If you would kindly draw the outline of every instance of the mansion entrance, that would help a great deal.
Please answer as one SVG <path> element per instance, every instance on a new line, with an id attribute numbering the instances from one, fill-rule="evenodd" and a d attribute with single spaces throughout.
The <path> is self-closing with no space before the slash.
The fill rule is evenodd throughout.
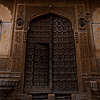
<path id="1" fill-rule="evenodd" d="M 49 14 L 38 17 L 34 19 L 30 22 L 30 28 L 27 34 L 26 56 L 25 71 L 25 83 L 24 87 L 25 89 L 25 93 L 32 94 L 46 94 L 50 93 L 57 94 L 68 94 L 77 93 L 78 91 L 77 69 L 76 62 L 76 53 L 75 48 L 74 33 L 72 29 L 72 25 L 70 21 L 64 18 L 57 15 L 52 14 Z"/>

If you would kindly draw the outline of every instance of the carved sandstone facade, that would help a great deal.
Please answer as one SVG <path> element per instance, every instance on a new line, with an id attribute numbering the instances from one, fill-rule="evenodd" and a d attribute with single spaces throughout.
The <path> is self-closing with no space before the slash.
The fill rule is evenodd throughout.
<path id="1" fill-rule="evenodd" d="M 100 13 L 99 15 L 100 9 L 100 1 L 96 0 L 95 1 L 87 0 L 14 0 L 10 0 L 4 1 L 0 0 L 0 11 L 2 12 L 0 15 L 0 100 L 59 100 L 100 100 L 100 67 L 99 69 L 100 63 L 100 57 L 99 55 L 100 51 L 99 47 L 100 41 L 99 42 L 100 32 L 100 25 L 99 21 Z"/>

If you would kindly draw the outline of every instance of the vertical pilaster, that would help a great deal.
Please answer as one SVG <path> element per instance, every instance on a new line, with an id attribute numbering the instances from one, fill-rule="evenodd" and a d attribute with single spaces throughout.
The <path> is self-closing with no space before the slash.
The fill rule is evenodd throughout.
<path id="1" fill-rule="evenodd" d="M 21 72 L 21 74 L 23 70 L 22 65 L 22 58 L 23 60 L 22 52 L 22 48 L 23 38 L 24 28 L 25 14 L 25 5 L 23 4 L 17 4 L 16 10 L 17 8 L 16 12 L 15 25 L 14 35 L 14 39 L 12 40 L 14 40 L 13 44 L 13 48 L 12 63 L 12 70 L 10 71 L 15 72 Z M 25 82 L 20 82 L 20 86 L 21 86 L 19 90 L 21 93 L 23 90 L 23 83 Z"/>

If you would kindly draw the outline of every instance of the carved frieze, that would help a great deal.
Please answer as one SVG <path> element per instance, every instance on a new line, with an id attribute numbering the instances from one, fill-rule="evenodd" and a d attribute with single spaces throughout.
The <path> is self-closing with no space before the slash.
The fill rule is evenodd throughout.
<path id="1" fill-rule="evenodd" d="M 0 97 L 7 96 L 8 95 L 14 91 L 12 90 L 17 90 L 18 86 L 19 86 L 19 82 L 21 78 L 21 73 L 15 73 L 11 72 L 13 73 L 9 72 L 0 72 Z M 0 98 L 0 99 L 1 99 L 2 98 Z"/>
<path id="2" fill-rule="evenodd" d="M 26 23 L 25 26 L 26 24 L 25 28 L 27 28 L 30 21 L 34 18 L 38 16 L 40 16 L 44 14 L 50 13 L 54 13 L 65 17 L 69 19 L 73 24 L 73 28 L 76 22 L 75 13 L 75 6 L 73 5 L 69 6 L 67 5 L 59 6 L 55 5 L 51 5 L 52 9 L 51 9 L 49 5 L 42 5 L 44 6 L 38 5 L 32 5 L 34 6 L 27 5 L 26 8 L 26 13 L 25 17 L 26 15 L 25 19 Z"/>
<path id="3" fill-rule="evenodd" d="M 15 100 L 32 100 L 32 95 L 21 94 L 17 94 Z"/>

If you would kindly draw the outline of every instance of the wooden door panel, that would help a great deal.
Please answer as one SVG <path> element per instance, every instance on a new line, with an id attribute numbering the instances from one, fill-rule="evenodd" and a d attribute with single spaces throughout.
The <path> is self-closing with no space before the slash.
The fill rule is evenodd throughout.
<path id="1" fill-rule="evenodd" d="M 35 93 L 41 93 L 41 92 L 45 93 L 49 93 L 50 89 L 49 78 L 50 74 L 49 76 L 49 68 L 52 66 L 50 65 L 49 64 L 51 56 L 51 52 L 49 52 L 52 48 L 52 44 L 51 37 L 52 39 L 51 32 L 51 22 L 50 17 L 48 14 L 47 16 L 43 16 L 34 20 L 30 23 L 30 30 L 27 35 L 27 45 L 26 58 L 26 62 L 25 79 L 25 90 L 26 92 Z M 29 74 L 29 78 L 28 76 Z"/>
<path id="2" fill-rule="evenodd" d="M 31 21 L 30 25 L 30 29 L 27 35 L 27 44 L 26 55 L 25 74 L 25 92 L 32 93 L 67 93 L 65 94 L 77 93 L 78 89 L 77 75 L 76 60 L 75 44 L 74 39 L 74 33 L 72 29 L 72 25 L 71 22 L 66 19 L 60 17 L 55 15 L 49 14 L 35 19 Z"/>
<path id="3" fill-rule="evenodd" d="M 53 15 L 53 27 L 52 25 L 53 31 L 53 92 L 56 93 L 73 93 L 77 92 L 78 88 L 77 76 L 76 61 L 76 54 L 75 49 L 74 34 L 72 28 L 71 22 L 63 18 L 56 16 Z"/>

